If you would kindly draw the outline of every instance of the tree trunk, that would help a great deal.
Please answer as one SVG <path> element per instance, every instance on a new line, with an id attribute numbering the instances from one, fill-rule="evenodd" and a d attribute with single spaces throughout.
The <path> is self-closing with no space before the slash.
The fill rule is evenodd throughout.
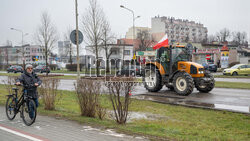
<path id="1" fill-rule="evenodd" d="M 95 47 L 96 51 L 96 75 L 98 78 L 99 74 L 99 67 L 100 63 L 99 65 L 98 54 L 98 48 L 97 43 Z M 91 70 L 90 69 L 90 71 L 91 71 Z"/>
<path id="2" fill-rule="evenodd" d="M 48 64 L 48 53 L 47 46 L 45 46 L 45 59 L 46 63 L 45 61 L 46 65 L 46 76 L 48 76 L 48 70 L 47 72 Z"/>
<path id="3" fill-rule="evenodd" d="M 109 73 L 110 72 L 109 63 L 109 58 L 107 58 L 106 61 L 106 72 Z"/>

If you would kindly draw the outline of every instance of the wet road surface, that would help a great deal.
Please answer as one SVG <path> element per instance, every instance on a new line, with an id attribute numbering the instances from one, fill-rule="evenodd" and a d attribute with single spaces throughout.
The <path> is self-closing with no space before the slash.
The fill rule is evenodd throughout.
<path id="1" fill-rule="evenodd" d="M 138 89 L 133 93 L 132 94 L 135 98 L 140 99 L 149 100 L 162 103 L 174 104 L 179 105 L 195 107 L 207 108 L 212 109 L 225 110 L 239 112 L 246 113 L 250 113 L 250 90 L 234 89 L 215 88 L 209 93 L 201 93 L 195 89 L 194 89 L 193 93 L 188 96 L 181 96 L 176 94 L 175 92 L 169 90 L 165 86 L 162 90 L 156 93 L 148 92 L 143 88 Z"/>

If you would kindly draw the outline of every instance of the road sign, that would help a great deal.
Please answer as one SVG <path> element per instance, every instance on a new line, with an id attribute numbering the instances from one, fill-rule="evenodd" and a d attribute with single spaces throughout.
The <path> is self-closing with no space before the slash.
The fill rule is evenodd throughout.
<path id="1" fill-rule="evenodd" d="M 144 55 L 144 52 L 140 51 L 139 52 L 138 50 L 137 55 L 142 56 Z"/>
<path id="2" fill-rule="evenodd" d="M 76 38 L 76 30 L 73 30 L 70 35 L 70 39 L 72 43 L 76 45 L 77 44 L 76 41 L 77 41 Z M 83 40 L 83 36 L 82 32 L 78 30 L 78 43 L 81 44 Z"/>
<path id="3" fill-rule="evenodd" d="M 206 55 L 206 60 L 210 60 L 211 59 L 211 55 Z"/>

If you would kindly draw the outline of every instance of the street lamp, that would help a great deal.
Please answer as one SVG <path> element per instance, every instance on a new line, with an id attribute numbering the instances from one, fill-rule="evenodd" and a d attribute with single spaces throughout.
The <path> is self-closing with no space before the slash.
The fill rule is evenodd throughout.
<path id="1" fill-rule="evenodd" d="M 24 34 L 22 30 L 13 28 L 9 28 L 12 30 L 16 30 L 15 31 L 21 32 L 22 38 L 22 55 L 23 65 L 23 69 L 25 66 L 25 62 L 24 55 L 24 51 L 23 40 L 24 36 L 28 35 L 28 33 L 26 33 Z"/>
<path id="2" fill-rule="evenodd" d="M 120 7 L 125 9 L 131 12 L 133 16 L 133 46 L 135 46 L 134 44 L 135 34 L 135 25 L 134 24 L 136 19 L 140 18 L 140 16 L 135 17 L 134 15 L 134 11 L 122 5 L 120 5 Z M 134 47 L 133 48 L 133 53 L 134 51 Z"/>

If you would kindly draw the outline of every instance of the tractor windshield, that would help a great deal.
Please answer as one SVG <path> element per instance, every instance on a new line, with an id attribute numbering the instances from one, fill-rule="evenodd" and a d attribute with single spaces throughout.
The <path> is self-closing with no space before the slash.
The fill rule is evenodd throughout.
<path id="1" fill-rule="evenodd" d="M 182 61 L 189 61 L 189 56 L 186 50 L 186 48 L 173 48 L 172 51 L 172 58 L 173 62 Z"/>

